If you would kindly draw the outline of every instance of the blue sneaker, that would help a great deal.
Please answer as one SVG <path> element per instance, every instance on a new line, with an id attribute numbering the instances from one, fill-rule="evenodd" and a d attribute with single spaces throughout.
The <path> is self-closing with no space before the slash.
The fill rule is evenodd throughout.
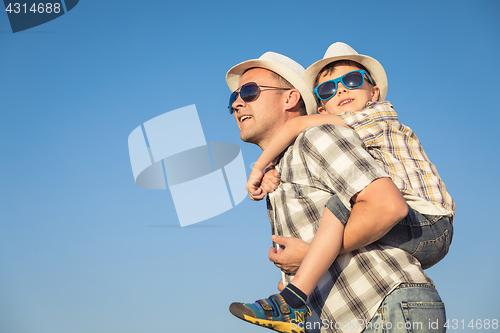
<path id="1" fill-rule="evenodd" d="M 255 303 L 232 303 L 229 309 L 232 314 L 239 318 L 248 322 L 280 332 L 295 333 L 305 333 L 305 318 L 311 314 L 310 310 L 307 306 L 297 309 L 292 308 L 288 305 L 280 294 L 275 294 L 266 299 L 257 300 Z"/>

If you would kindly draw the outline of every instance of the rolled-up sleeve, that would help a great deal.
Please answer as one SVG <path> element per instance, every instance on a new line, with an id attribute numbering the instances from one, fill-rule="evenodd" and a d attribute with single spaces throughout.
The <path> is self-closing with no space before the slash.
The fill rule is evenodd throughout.
<path id="1" fill-rule="evenodd" d="M 352 128 L 356 131 L 367 148 L 380 148 L 386 145 L 388 135 L 392 137 L 391 126 L 396 128 L 399 124 L 397 114 L 390 103 L 385 102 L 383 103 L 375 103 L 362 111 L 356 112 L 347 112 L 340 115 L 339 116 L 345 124 Z"/>
<path id="2" fill-rule="evenodd" d="M 339 126 L 331 125 L 320 125 L 308 129 L 297 139 L 296 144 L 310 174 L 319 183 L 331 192 L 337 194 L 339 198 L 345 206 L 350 208 L 350 201 L 352 197 L 376 179 L 388 176 L 385 172 L 366 150 L 358 134 L 351 129 Z"/>

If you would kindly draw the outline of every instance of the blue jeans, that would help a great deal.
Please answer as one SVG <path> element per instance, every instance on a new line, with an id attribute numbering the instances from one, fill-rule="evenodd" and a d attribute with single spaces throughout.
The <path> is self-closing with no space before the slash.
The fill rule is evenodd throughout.
<path id="1" fill-rule="evenodd" d="M 363 333 L 405 333 L 416 332 L 423 333 L 431 332 L 435 333 L 446 332 L 444 325 L 446 321 L 445 307 L 437 291 L 433 286 L 425 284 L 402 284 L 385 298 L 371 321 L 367 323 Z"/>
<path id="2" fill-rule="evenodd" d="M 453 221 L 451 217 L 444 216 L 424 215 L 413 209 L 408 206 L 408 215 L 390 230 L 386 235 L 379 239 L 376 243 L 396 247 L 406 251 L 419 260 L 423 269 L 426 269 L 438 263 L 448 253 L 453 234 Z M 351 211 L 347 209 L 336 195 L 333 195 L 325 205 L 345 226 Z"/>

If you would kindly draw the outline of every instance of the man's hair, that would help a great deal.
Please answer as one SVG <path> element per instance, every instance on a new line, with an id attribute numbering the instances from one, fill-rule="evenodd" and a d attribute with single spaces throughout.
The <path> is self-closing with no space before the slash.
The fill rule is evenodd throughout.
<path id="1" fill-rule="evenodd" d="M 333 62 L 325 66 L 318 74 L 315 81 L 315 86 L 317 86 L 319 81 L 320 77 L 324 75 L 328 75 L 332 74 L 335 70 L 336 67 L 341 66 L 352 66 L 362 70 L 365 70 L 368 74 L 372 80 L 375 87 L 376 83 L 371 74 L 365 67 L 358 63 L 354 61 L 348 60 L 339 60 L 334 62 Z"/>
<path id="2" fill-rule="evenodd" d="M 279 82 L 280 83 L 280 87 L 285 88 L 297 89 L 290 83 L 290 82 L 278 74 L 272 71 L 270 71 L 273 75 Z M 301 95 L 299 102 L 297 104 L 299 110 L 300 116 L 307 115 L 307 113 L 305 103 Z M 246 69 L 243 73 L 242 75 L 249 71 L 249 70 L 257 68 L 261 68 L 259 67 L 251 67 L 253 68 Z M 285 91 L 286 90 L 277 90 L 277 94 L 282 95 Z"/>

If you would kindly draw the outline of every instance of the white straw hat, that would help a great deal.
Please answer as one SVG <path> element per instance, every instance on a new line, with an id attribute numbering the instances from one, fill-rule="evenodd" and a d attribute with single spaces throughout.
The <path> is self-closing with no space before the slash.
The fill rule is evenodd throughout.
<path id="1" fill-rule="evenodd" d="M 285 79 L 294 87 L 298 89 L 305 103 L 307 113 L 316 112 L 317 106 L 312 90 L 305 83 L 302 78 L 305 69 L 299 64 L 293 60 L 283 55 L 273 52 L 266 52 L 258 59 L 254 59 L 243 62 L 231 68 L 226 75 L 226 81 L 229 88 L 232 92 L 238 89 L 238 85 L 241 77 L 246 70 L 254 67 L 267 69 L 279 75 Z"/>
<path id="2" fill-rule="evenodd" d="M 386 73 L 382 65 L 375 59 L 365 55 L 358 54 L 353 48 L 346 44 L 341 42 L 335 42 L 327 50 L 322 60 L 317 61 L 307 68 L 303 75 L 303 79 L 310 90 L 314 89 L 317 75 L 324 67 L 333 62 L 340 60 L 350 60 L 359 63 L 367 69 L 373 81 L 380 89 L 379 101 L 384 101 L 386 97 L 388 85 Z M 316 109 L 315 111 L 311 113 L 316 113 Z M 310 113 L 308 108 L 308 113 Z"/>

